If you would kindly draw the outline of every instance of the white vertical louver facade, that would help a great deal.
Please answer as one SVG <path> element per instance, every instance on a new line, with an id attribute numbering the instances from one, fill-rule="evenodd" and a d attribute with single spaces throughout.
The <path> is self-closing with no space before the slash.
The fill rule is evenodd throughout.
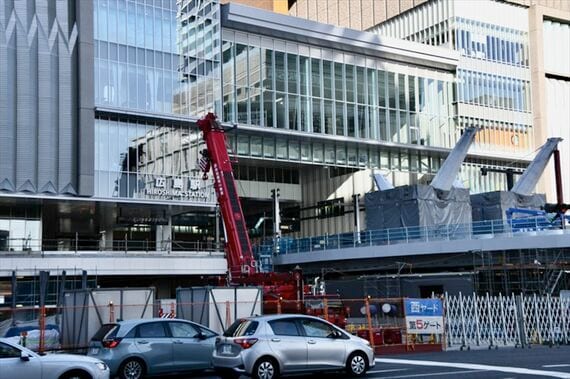
<path id="1" fill-rule="evenodd" d="M 451 29 L 448 24 L 453 16 L 453 10 L 454 2 L 445 0 L 436 0 L 427 2 L 383 23 L 369 29 L 370 32 L 395 38 L 404 39 L 436 46 L 444 46 L 453 47 L 449 43 L 452 39 Z"/>
<path id="2" fill-rule="evenodd" d="M 570 178 L 568 174 L 570 170 L 570 47 L 570 24 L 544 19 L 543 24 L 543 34 L 544 62 L 546 101 L 546 132 L 548 136 L 564 138 L 559 146 L 562 167 L 563 195 L 565 203 L 570 200 Z M 550 176 L 550 187 L 555 188 L 554 176 Z M 553 169 L 549 166 L 548 170 Z"/>
<path id="3" fill-rule="evenodd" d="M 546 77 L 546 101 L 547 123 L 547 132 L 548 136 L 564 138 L 558 147 L 560 154 L 562 170 L 563 196 L 566 203 L 570 202 L 570 176 L 568 175 L 570 171 L 570 80 L 560 80 Z M 556 188 L 554 178 L 551 177 L 551 188 Z"/>
<path id="4" fill-rule="evenodd" d="M 530 157 L 534 149 L 534 131 L 532 127 L 531 80 L 528 29 L 528 9 L 491 0 L 468 1 L 464 0 L 431 0 L 368 30 L 384 36 L 413 41 L 435 46 L 446 47 L 460 52 L 460 61 L 457 68 L 456 83 L 458 124 L 461 128 L 474 126 L 481 129 L 470 151 L 491 156 L 512 157 L 513 160 Z M 485 192 L 506 188 L 506 177 L 500 173 L 496 177 L 488 176 L 481 179 L 478 167 L 470 167 L 470 163 L 465 163 L 462 170 L 463 179 L 473 192 Z"/>

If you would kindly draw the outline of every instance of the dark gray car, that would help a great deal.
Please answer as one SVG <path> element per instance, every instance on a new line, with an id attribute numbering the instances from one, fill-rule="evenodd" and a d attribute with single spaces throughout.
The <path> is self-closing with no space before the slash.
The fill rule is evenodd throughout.
<path id="1" fill-rule="evenodd" d="M 104 361 L 110 368 L 112 376 L 116 375 L 124 379 L 138 379 L 148 375 L 158 375 L 207 369 L 211 367 L 211 359 L 217 333 L 201 325 L 189 321 L 174 319 L 145 319 L 123 321 L 116 323 L 104 324 L 91 340 L 89 347 L 88 355 Z"/>

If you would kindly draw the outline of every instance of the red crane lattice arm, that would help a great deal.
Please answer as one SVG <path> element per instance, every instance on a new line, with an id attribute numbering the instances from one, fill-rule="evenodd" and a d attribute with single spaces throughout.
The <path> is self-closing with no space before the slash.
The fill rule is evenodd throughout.
<path id="1" fill-rule="evenodd" d="M 237 189 L 230 160 L 226 146 L 225 132 L 221 124 L 216 120 L 216 116 L 212 113 L 208 113 L 205 117 L 197 122 L 203 136 L 207 149 L 202 151 L 202 157 L 200 165 L 205 174 L 212 168 L 215 189 L 227 235 L 226 252 L 231 280 L 246 277 L 256 272 L 256 267 L 242 209 L 240 200 L 237 194 Z"/>

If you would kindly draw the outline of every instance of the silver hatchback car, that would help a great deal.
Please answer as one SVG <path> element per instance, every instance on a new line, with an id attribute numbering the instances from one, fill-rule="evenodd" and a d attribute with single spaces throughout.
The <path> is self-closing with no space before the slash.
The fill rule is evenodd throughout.
<path id="1" fill-rule="evenodd" d="M 363 376 L 370 367 L 375 365 L 374 354 L 369 342 L 356 336 L 351 335 L 328 322 L 316 317 L 301 315 L 268 315 L 240 319 L 230 326 L 223 336 L 217 338 L 212 360 L 214 368 L 222 378 L 235 378 L 243 374 L 251 376 L 255 379 L 273 379 L 281 375 L 305 372 L 336 371 L 345 370 L 350 376 Z"/>
<path id="2" fill-rule="evenodd" d="M 121 321 L 116 323 L 104 324 L 92 338 L 89 345 L 88 355 L 101 360 L 109 366 L 112 378 L 116 374 L 122 379 L 139 379 L 148 375 L 159 375 L 190 371 L 197 371 L 211 368 L 211 357 L 215 342 L 215 338 L 218 334 L 203 326 L 192 322 L 178 319 L 141 319 Z"/>

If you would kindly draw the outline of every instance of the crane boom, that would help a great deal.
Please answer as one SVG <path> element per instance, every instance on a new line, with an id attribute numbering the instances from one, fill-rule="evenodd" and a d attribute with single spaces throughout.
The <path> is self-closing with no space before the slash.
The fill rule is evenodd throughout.
<path id="1" fill-rule="evenodd" d="M 201 151 L 200 167 L 206 177 L 211 168 L 213 172 L 215 190 L 226 230 L 226 253 L 228 264 L 228 284 L 239 285 L 252 285 L 262 287 L 264 303 L 263 308 L 264 313 L 298 312 L 307 311 L 304 301 L 304 295 L 306 291 L 300 268 L 296 268 L 291 272 L 258 272 L 246 226 L 240 200 L 237 194 L 237 189 L 227 148 L 224 128 L 213 113 L 209 113 L 197 122 L 206 144 L 206 149 Z M 309 309 L 315 315 L 323 315 L 330 321 L 342 327 L 346 326 L 346 318 L 348 311 L 342 306 L 329 305 L 326 309 Z M 337 299 L 338 295 L 320 295 L 311 297 L 311 299 L 321 300 L 325 298 Z"/>
<path id="2" fill-rule="evenodd" d="M 213 113 L 209 113 L 197 122 L 202 133 L 207 148 L 201 151 L 202 156 L 200 165 L 205 176 L 211 167 L 213 173 L 214 185 L 227 235 L 227 257 L 230 277 L 230 281 L 248 276 L 256 272 L 256 264 L 254 259 L 250 240 L 248 234 L 240 200 L 237 194 L 237 189 L 230 160 L 226 146 L 225 130 Z"/>

